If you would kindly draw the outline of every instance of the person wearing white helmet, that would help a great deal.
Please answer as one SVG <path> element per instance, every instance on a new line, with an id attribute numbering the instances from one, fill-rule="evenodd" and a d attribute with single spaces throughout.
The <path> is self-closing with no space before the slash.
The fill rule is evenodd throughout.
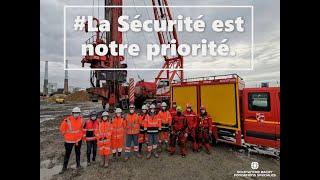
<path id="1" fill-rule="evenodd" d="M 160 118 L 161 122 L 161 128 L 159 140 L 159 148 L 158 146 L 159 152 L 162 152 L 162 146 L 164 142 L 167 152 L 169 149 L 169 143 L 168 145 L 169 139 L 169 128 L 171 127 L 172 119 L 170 112 L 167 110 L 167 106 L 166 102 L 162 102 L 161 107 L 161 111 L 158 112 L 158 117 Z"/>
<path id="2" fill-rule="evenodd" d="M 110 121 L 108 112 L 104 111 L 101 116 L 102 121 L 99 121 L 98 126 L 98 127 L 95 131 L 95 135 L 97 139 L 97 142 L 99 150 L 99 154 L 102 158 L 101 164 L 100 165 L 104 167 L 108 167 L 109 165 L 109 156 L 111 153 L 111 143 L 112 129 L 112 125 Z"/>
<path id="3" fill-rule="evenodd" d="M 76 166 L 78 169 L 81 168 L 80 161 L 80 153 L 82 141 L 83 131 L 83 120 L 81 116 L 80 115 L 81 111 L 79 107 L 75 107 L 72 111 L 72 115 L 69 116 L 64 119 L 63 120 L 60 126 L 60 131 L 64 138 L 65 144 L 64 142 L 65 149 L 65 153 L 63 167 L 60 173 L 64 173 L 67 169 L 69 159 L 74 145 L 75 146 L 76 162 Z"/>
<path id="4" fill-rule="evenodd" d="M 134 152 L 137 157 L 140 158 L 141 158 L 141 156 L 138 152 L 139 148 L 138 147 L 138 137 L 140 129 L 139 118 L 139 117 L 135 112 L 135 108 L 134 104 L 130 104 L 129 109 L 129 114 L 127 114 L 126 119 L 125 117 L 124 123 L 126 135 L 126 140 L 125 155 L 125 159 L 123 160 L 127 161 L 129 159 L 131 152 L 132 142 L 133 144 Z"/>
<path id="5" fill-rule="evenodd" d="M 139 147 L 139 153 L 141 156 L 142 152 L 142 147 L 143 143 L 146 143 L 147 138 L 146 131 L 144 129 L 145 120 L 148 118 L 148 112 L 147 114 L 148 108 L 146 105 L 143 105 L 142 108 L 142 110 L 139 116 L 140 132 L 138 137 Z"/>
<path id="6" fill-rule="evenodd" d="M 156 150 L 157 148 L 158 140 L 159 130 L 161 130 L 161 121 L 156 114 L 155 109 L 156 108 L 154 104 L 153 103 L 150 107 L 150 110 L 149 115 L 146 120 L 145 122 L 144 129 L 147 132 L 148 136 L 148 145 L 147 152 L 148 150 L 147 159 L 150 159 L 152 154 L 152 152 L 157 159 L 159 156 Z"/>
<path id="7" fill-rule="evenodd" d="M 116 157 L 116 156 L 120 157 L 121 155 L 122 149 L 124 142 L 124 121 L 121 115 L 122 115 L 122 111 L 120 108 L 116 108 L 116 112 L 115 110 L 116 116 L 113 118 L 112 123 L 113 130 L 112 135 L 111 144 L 113 156 L 114 160 Z"/>

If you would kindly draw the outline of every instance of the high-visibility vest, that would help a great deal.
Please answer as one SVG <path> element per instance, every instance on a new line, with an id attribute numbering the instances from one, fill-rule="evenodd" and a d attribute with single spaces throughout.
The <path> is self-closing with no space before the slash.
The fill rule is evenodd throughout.
<path id="1" fill-rule="evenodd" d="M 84 126 L 83 129 L 84 135 L 83 135 L 86 139 L 87 141 L 96 140 L 95 136 L 94 135 L 94 131 L 97 129 L 98 125 L 98 119 L 94 121 L 90 120 L 86 121 Z"/>
<path id="2" fill-rule="evenodd" d="M 107 121 L 100 121 L 99 123 L 98 121 L 98 126 L 96 130 L 94 131 L 95 133 L 96 138 L 97 138 L 99 146 L 100 145 L 111 145 L 111 139 L 113 128 L 111 123 Z"/>
<path id="3" fill-rule="evenodd" d="M 155 115 L 151 116 L 152 115 L 148 116 L 145 122 L 144 128 L 147 129 L 147 133 L 158 133 L 159 131 L 160 128 L 161 130 L 161 121 L 158 116 L 159 115 Z"/>
<path id="4" fill-rule="evenodd" d="M 75 143 L 81 140 L 82 139 L 83 131 L 83 121 L 82 117 L 78 117 L 76 120 L 73 116 L 69 116 L 63 120 L 60 126 L 60 131 L 63 136 L 66 143 Z"/>
<path id="5" fill-rule="evenodd" d="M 140 129 L 139 120 L 139 118 L 137 114 L 135 113 L 133 114 L 128 114 L 125 120 L 125 123 L 124 123 L 127 135 L 128 134 L 138 134 Z"/>
<path id="6" fill-rule="evenodd" d="M 172 119 L 171 115 L 169 111 L 159 111 L 158 116 L 159 117 L 161 121 L 161 124 L 162 128 L 161 129 L 166 131 L 169 130 L 169 126 L 171 126 L 172 120 Z"/>
<path id="7" fill-rule="evenodd" d="M 112 122 L 112 126 L 113 130 L 112 135 L 112 139 L 119 139 L 123 138 L 124 134 L 124 125 L 123 118 L 119 117 L 115 117 L 113 121 Z"/>
<path id="8" fill-rule="evenodd" d="M 140 116 L 139 114 L 139 118 L 140 132 L 141 134 L 145 133 L 144 127 L 146 119 L 147 119 L 149 115 L 147 114 L 141 114 Z"/>

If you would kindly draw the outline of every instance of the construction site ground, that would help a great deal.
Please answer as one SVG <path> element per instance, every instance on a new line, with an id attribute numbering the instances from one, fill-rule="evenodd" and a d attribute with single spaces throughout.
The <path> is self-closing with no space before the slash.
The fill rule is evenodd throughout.
<path id="1" fill-rule="evenodd" d="M 251 162 L 259 162 L 259 171 L 272 171 L 277 177 L 262 177 L 262 179 L 280 179 L 280 160 L 273 157 L 257 154 L 252 154 L 248 155 L 245 150 L 229 145 L 220 143 L 211 149 L 213 154 L 209 155 L 202 151 L 194 154 L 188 145 L 188 154 L 184 159 L 178 154 L 171 156 L 166 152 L 162 152 L 159 159 L 152 158 L 148 161 L 145 157 L 141 159 L 133 157 L 127 162 L 123 162 L 123 157 L 110 164 L 109 168 L 103 168 L 99 166 L 100 157 L 98 156 L 96 163 L 88 167 L 86 165 L 86 144 L 82 143 L 81 156 L 81 163 L 84 168 L 80 170 L 75 170 L 75 155 L 73 149 L 69 163 L 69 169 L 63 175 L 57 174 L 61 170 L 64 154 L 64 148 L 63 137 L 60 135 L 59 126 L 63 116 L 69 115 L 73 107 L 79 106 L 85 116 L 88 115 L 89 111 L 94 109 L 98 111 L 102 111 L 100 102 L 92 102 L 88 101 L 82 102 L 69 102 L 62 104 L 51 103 L 44 100 L 40 100 L 40 175 L 41 179 L 54 179 L 58 180 L 67 179 L 91 180 L 110 179 L 128 179 L 132 180 L 145 179 L 213 179 L 221 180 L 226 179 L 259 179 L 256 177 L 233 177 L 237 171 L 252 171 L 251 166 Z"/>

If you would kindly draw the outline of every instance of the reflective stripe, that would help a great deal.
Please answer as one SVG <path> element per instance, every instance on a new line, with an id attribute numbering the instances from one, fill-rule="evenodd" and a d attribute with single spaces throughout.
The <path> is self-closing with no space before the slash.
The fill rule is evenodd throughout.
<path id="1" fill-rule="evenodd" d="M 112 153 L 116 153 L 116 149 L 112 149 Z"/>
<path id="2" fill-rule="evenodd" d="M 160 131 L 158 130 L 147 130 L 148 133 L 158 133 Z"/>
<path id="3" fill-rule="evenodd" d="M 104 142 L 102 143 L 106 142 L 110 142 L 110 139 L 105 139 L 103 140 L 99 140 L 99 142 Z"/>
<path id="4" fill-rule="evenodd" d="M 98 148 L 98 150 L 111 150 L 111 148 L 109 147 L 102 147 Z"/>
<path id="5" fill-rule="evenodd" d="M 118 148 L 118 152 L 121 152 L 122 150 L 122 148 Z"/>
<path id="6" fill-rule="evenodd" d="M 147 146 L 147 150 L 150 151 L 152 150 L 152 146 Z"/>
<path id="7" fill-rule="evenodd" d="M 82 129 L 85 131 L 95 131 L 97 129 Z"/>
<path id="8" fill-rule="evenodd" d="M 139 147 L 138 146 L 134 146 L 134 151 L 138 151 L 139 149 Z"/>
<path id="9" fill-rule="evenodd" d="M 157 145 L 152 145 L 152 148 L 155 149 L 157 148 Z"/>

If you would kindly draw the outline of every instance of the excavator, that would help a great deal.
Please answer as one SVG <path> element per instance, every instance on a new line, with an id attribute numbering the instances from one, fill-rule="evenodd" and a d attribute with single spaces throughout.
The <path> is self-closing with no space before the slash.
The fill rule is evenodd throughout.
<path id="1" fill-rule="evenodd" d="M 82 68 L 86 64 L 90 64 L 91 71 L 90 74 L 90 82 L 92 87 L 86 90 L 90 94 L 92 101 L 96 101 L 101 100 L 104 109 L 108 104 L 111 110 L 118 107 L 123 109 L 127 109 L 129 104 L 129 91 L 130 87 L 127 85 L 127 72 L 125 69 L 127 65 L 123 56 L 113 56 L 110 54 L 103 56 L 91 55 L 88 54 L 82 57 Z M 135 103 L 137 107 L 141 107 L 142 103 L 151 99 L 160 102 L 165 101 L 169 104 L 170 96 L 170 85 L 174 79 L 184 79 L 183 69 L 183 58 L 180 54 L 173 56 L 163 56 L 164 62 L 161 69 L 156 76 L 153 82 L 146 82 L 142 79 L 136 83 L 134 90 Z M 117 20 L 122 15 L 123 11 L 122 6 L 124 1 L 120 0 L 104 0 L 104 6 L 117 6 L 112 8 L 108 7 L 104 7 L 104 18 L 109 21 L 111 26 L 109 32 L 101 32 L 97 31 L 96 34 L 89 38 L 85 43 L 90 44 L 94 47 L 100 44 L 110 44 L 113 40 L 117 44 L 121 44 L 123 40 L 122 32 L 117 31 L 119 24 Z M 155 20 L 172 20 L 172 15 L 167 0 L 151 0 L 153 13 Z M 176 29 L 174 26 L 173 31 L 161 32 L 157 32 L 157 36 L 160 44 L 171 44 L 172 39 L 176 40 L 176 45 L 178 48 L 179 44 Z M 94 20 L 97 26 L 99 26 L 99 20 L 95 17 Z M 88 32 L 88 27 L 86 22 L 85 31 Z M 99 68 L 99 70 L 94 70 L 95 68 Z"/>

